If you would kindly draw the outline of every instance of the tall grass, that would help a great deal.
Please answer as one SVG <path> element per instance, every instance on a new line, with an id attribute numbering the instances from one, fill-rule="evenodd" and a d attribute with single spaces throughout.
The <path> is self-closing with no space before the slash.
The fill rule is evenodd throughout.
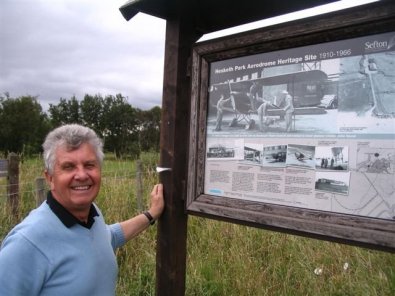
<path id="1" fill-rule="evenodd" d="M 300 237 L 190 216 L 188 222 L 186 295 L 230 295 L 304 295 L 395 295 L 395 255 L 388 253 Z M 117 288 L 117 295 L 155 295 L 155 250 L 156 228 L 155 225 L 116 252 L 119 265 L 119 278 Z M 112 223 L 126 219 L 138 213 L 136 198 L 135 173 L 135 162 L 125 160 L 119 161 L 108 155 L 103 168 L 102 189 L 96 201 L 105 216 L 107 223 Z M 21 166 L 21 188 L 20 217 L 11 217 L 0 191 L 0 241 L 9 230 L 35 206 L 34 195 L 34 179 L 42 174 L 42 162 L 39 158 L 25 161 Z M 152 187 L 158 180 L 153 168 L 158 160 L 157 154 L 143 155 L 144 179 L 144 204 L 148 208 L 148 197 Z"/>

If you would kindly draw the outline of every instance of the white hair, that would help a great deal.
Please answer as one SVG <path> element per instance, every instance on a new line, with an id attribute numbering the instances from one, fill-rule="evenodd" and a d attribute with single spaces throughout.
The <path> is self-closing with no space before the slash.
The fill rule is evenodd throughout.
<path id="1" fill-rule="evenodd" d="M 50 175 L 52 175 L 55 164 L 56 151 L 58 147 L 62 146 L 69 150 L 74 150 L 79 148 L 82 144 L 86 143 L 90 144 L 93 148 L 101 166 L 104 158 L 103 147 L 103 142 L 92 129 L 81 125 L 75 124 L 68 124 L 59 127 L 50 132 L 47 136 L 43 144 L 43 150 L 45 168 Z"/>

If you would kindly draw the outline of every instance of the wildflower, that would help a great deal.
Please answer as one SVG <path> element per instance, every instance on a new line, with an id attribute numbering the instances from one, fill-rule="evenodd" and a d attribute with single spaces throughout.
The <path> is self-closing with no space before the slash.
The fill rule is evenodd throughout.
<path id="1" fill-rule="evenodd" d="M 323 268 L 316 268 L 314 271 L 315 274 L 317 275 L 321 275 L 323 270 L 321 269 Z"/>

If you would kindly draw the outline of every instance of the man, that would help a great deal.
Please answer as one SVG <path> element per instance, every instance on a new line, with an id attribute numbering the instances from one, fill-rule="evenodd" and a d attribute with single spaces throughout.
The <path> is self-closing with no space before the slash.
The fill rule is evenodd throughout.
<path id="1" fill-rule="evenodd" d="M 251 113 L 256 111 L 256 105 L 255 105 L 259 97 L 259 93 L 260 91 L 258 82 L 254 81 L 253 82 L 251 86 L 249 91 L 248 96 L 250 100 Z"/>
<path id="2" fill-rule="evenodd" d="M 221 128 L 222 124 L 223 114 L 225 106 L 226 103 L 232 100 L 232 96 L 226 99 L 225 98 L 224 94 L 221 94 L 216 106 L 217 107 L 217 111 L 216 124 L 214 131 L 220 131 L 223 129 Z"/>
<path id="3" fill-rule="evenodd" d="M 269 126 L 269 125 L 273 123 L 273 120 L 269 118 L 267 113 L 268 107 L 273 106 L 270 102 L 263 99 L 262 98 L 262 102 L 257 111 L 258 113 L 259 123 L 259 127 L 260 131 L 265 132 L 266 132 Z"/>
<path id="4" fill-rule="evenodd" d="M 102 151 L 102 142 L 91 129 L 73 124 L 60 127 L 49 133 L 43 145 L 44 151 L 45 175 L 50 188 L 46 201 L 33 211 L 9 233 L 2 243 L 0 251 L 0 295 L 82 295 L 114 295 L 118 269 L 114 251 L 141 232 L 160 217 L 164 207 L 163 188 L 161 184 L 155 185 L 151 193 L 151 205 L 148 211 L 123 222 L 110 225 L 105 224 L 102 214 L 94 202 L 100 188 L 102 163 L 104 155 Z"/>
<path id="5" fill-rule="evenodd" d="M 283 92 L 285 105 L 283 109 L 285 112 L 285 117 L 284 115 L 285 123 L 285 130 L 286 132 L 290 132 L 292 128 L 292 118 L 294 111 L 293 101 L 292 96 L 287 92 L 289 91 L 284 90 Z"/>

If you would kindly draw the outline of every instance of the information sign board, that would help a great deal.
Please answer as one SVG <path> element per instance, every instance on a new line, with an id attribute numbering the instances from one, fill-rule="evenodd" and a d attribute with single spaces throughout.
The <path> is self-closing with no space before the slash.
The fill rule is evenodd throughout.
<path id="1" fill-rule="evenodd" d="M 277 27 L 197 45 L 194 52 L 192 97 L 193 101 L 190 150 L 190 177 L 193 186 L 188 190 L 188 211 L 200 215 L 208 215 L 241 223 L 378 248 L 394 250 L 395 246 L 395 44 L 394 6 L 386 10 L 381 7 L 362 16 L 354 11 L 335 15 L 315 21 L 318 28 L 307 22 Z M 338 27 L 346 17 L 353 26 Z M 369 25 L 375 20 L 376 27 Z"/>

